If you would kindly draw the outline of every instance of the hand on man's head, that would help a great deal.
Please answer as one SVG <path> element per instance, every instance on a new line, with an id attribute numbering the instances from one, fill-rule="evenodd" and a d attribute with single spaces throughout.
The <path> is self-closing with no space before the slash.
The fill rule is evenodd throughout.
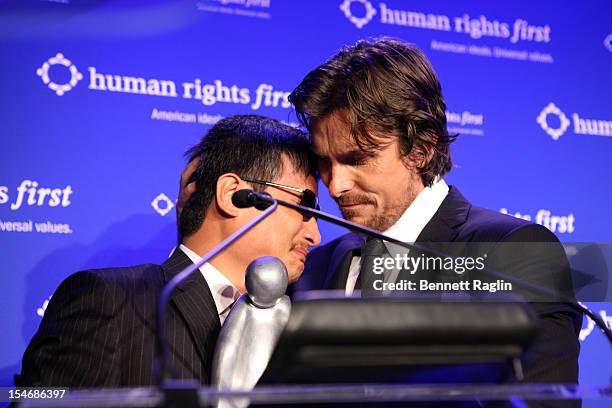
<path id="1" fill-rule="evenodd" d="M 200 159 L 196 158 L 189 163 L 188 164 L 181 174 L 179 187 L 179 191 L 178 200 L 176 206 L 176 214 L 178 219 L 181 213 L 187 202 L 192 195 L 196 190 L 196 182 L 189 182 L 190 178 L 197 168 L 200 163 Z"/>

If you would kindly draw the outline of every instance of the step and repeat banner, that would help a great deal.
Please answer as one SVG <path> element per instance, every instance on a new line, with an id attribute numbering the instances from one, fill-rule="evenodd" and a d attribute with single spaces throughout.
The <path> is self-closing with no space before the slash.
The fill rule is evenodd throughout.
<path id="1" fill-rule="evenodd" d="M 454 167 L 447 179 L 475 204 L 544 225 L 565 242 L 612 242 L 612 101 L 612 8 L 609 1 L 471 2 L 399 0 L 334 0 L 318 1 L 252 0 L 150 1 L 145 2 L 56 0 L 0 2 L 0 92 L 0 268 L 3 282 L 0 298 L 0 386 L 12 385 L 12 374 L 19 372 L 22 353 L 38 327 L 51 294 L 66 276 L 82 269 L 162 262 L 176 243 L 175 212 L 179 175 L 185 164 L 184 152 L 221 118 L 238 113 L 260 114 L 298 125 L 287 98 L 306 73 L 334 54 L 339 48 L 363 38 L 386 35 L 413 42 L 425 52 L 440 76 L 446 101 L 449 130 L 461 135 L 452 148 Z M 607 383 L 612 352 L 603 335 L 586 318 L 581 335 L 581 382 L 588 384 Z M 610 325 L 612 321 L 611 303 L 588 303 Z M 320 222 L 324 243 L 344 231 Z M 339 214 L 324 188 L 320 189 L 323 209 Z"/>

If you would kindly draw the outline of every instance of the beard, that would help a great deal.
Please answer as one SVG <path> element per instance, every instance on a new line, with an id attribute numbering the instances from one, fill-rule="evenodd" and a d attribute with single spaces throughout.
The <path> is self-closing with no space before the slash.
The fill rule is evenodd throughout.
<path id="1" fill-rule="evenodd" d="M 414 200 L 417 194 L 413 190 L 409 190 L 403 195 L 391 206 L 384 209 L 378 208 L 375 199 L 366 195 L 361 194 L 347 195 L 339 197 L 336 201 L 344 218 L 347 220 L 352 221 L 361 215 L 365 219 L 359 222 L 360 225 L 382 232 L 388 229 L 399 220 L 402 215 Z M 363 204 L 372 209 L 370 213 L 342 207 L 344 205 L 354 205 L 357 204 Z"/>

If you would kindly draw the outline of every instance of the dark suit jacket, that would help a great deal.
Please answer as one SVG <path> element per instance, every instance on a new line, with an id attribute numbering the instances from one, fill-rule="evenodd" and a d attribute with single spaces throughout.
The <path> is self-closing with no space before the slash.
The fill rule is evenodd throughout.
<path id="1" fill-rule="evenodd" d="M 132 267 L 92 270 L 79 272 L 67 278 L 58 288 L 50 301 L 40 326 L 24 354 L 21 375 L 14 378 L 17 386 L 117 387 L 152 385 L 152 366 L 154 359 L 156 303 L 161 289 L 172 277 L 191 264 L 190 259 L 179 249 L 162 265 L 141 265 Z M 180 379 L 195 379 L 204 384 L 209 384 L 213 351 L 220 328 L 218 314 L 212 295 L 201 273 L 194 273 L 176 292 L 168 309 L 167 334 L 170 345 L 172 363 Z"/>
<path id="2" fill-rule="evenodd" d="M 482 243 L 491 247 L 490 258 L 495 256 L 495 243 L 528 243 L 539 242 L 552 243 L 545 252 L 540 245 L 520 245 L 521 253 L 510 255 L 506 249 L 497 256 L 496 265 L 500 271 L 509 272 L 516 277 L 543 285 L 550 285 L 550 275 L 544 269 L 549 267 L 551 259 L 567 261 L 562 247 L 554 235 L 547 228 L 476 206 L 468 202 L 455 187 L 451 187 L 447 196 L 434 216 L 425 227 L 417 239 L 417 243 L 457 243 L 461 242 Z M 541 334 L 523 361 L 526 381 L 543 382 L 578 383 L 579 336 L 582 316 L 564 303 L 549 302 L 531 303 L 541 319 Z M 350 233 L 310 252 L 304 273 L 293 289 L 294 293 L 308 290 L 341 289 L 345 287 L 351 259 L 358 251 L 364 241 L 363 237 Z M 564 275 L 556 275 L 557 281 L 553 283 L 567 295 L 572 295 L 570 276 L 566 267 Z M 457 249 L 453 245 L 451 253 Z"/>

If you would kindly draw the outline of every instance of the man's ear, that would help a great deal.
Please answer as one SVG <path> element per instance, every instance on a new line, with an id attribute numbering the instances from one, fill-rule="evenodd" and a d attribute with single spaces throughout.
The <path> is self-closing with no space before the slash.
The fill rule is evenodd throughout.
<path id="1" fill-rule="evenodd" d="M 231 217 L 236 217 L 239 213 L 240 209 L 235 206 L 232 202 L 232 197 L 234 193 L 243 188 L 245 188 L 244 183 L 239 176 L 233 173 L 227 173 L 220 176 L 217 181 L 215 201 L 217 207 L 222 214 Z"/>

